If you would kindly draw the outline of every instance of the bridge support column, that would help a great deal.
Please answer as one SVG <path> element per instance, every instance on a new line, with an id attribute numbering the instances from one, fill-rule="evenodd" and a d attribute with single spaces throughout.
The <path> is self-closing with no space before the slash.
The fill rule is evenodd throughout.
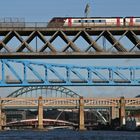
<path id="1" fill-rule="evenodd" d="M 2 103 L 0 99 L 0 131 L 2 130 Z M 1 99 L 1 98 L 0 98 Z"/>
<path id="2" fill-rule="evenodd" d="M 85 130 L 84 116 L 84 101 L 83 97 L 80 97 L 79 104 L 79 128 L 80 132 L 81 130 Z"/>
<path id="3" fill-rule="evenodd" d="M 113 105 L 111 108 L 111 120 L 115 119 L 116 118 L 115 113 L 115 107 Z"/>
<path id="4" fill-rule="evenodd" d="M 109 119 L 109 123 L 111 126 L 112 123 L 112 119 L 113 121 L 116 117 L 116 110 L 115 106 L 111 106 L 110 108 Z"/>
<path id="5" fill-rule="evenodd" d="M 125 124 L 125 99 L 126 98 L 122 97 L 120 99 L 120 105 L 119 112 L 120 126 L 126 125 Z"/>
<path id="6" fill-rule="evenodd" d="M 38 129 L 43 129 L 43 108 L 42 97 L 39 97 L 38 102 Z"/>

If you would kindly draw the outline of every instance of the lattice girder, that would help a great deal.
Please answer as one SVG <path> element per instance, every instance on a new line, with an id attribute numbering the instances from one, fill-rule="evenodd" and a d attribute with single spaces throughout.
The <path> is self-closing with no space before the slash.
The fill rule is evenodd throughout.
<path id="1" fill-rule="evenodd" d="M 60 29 L 52 28 L 18 28 L 14 28 L 14 26 L 11 30 L 11 28 L 0 28 L 0 36 L 3 36 L 3 39 L 0 40 L 0 58 L 15 58 L 19 58 L 18 55 L 21 58 L 27 58 L 27 56 L 38 58 L 59 57 L 59 58 L 63 57 L 68 58 L 91 58 L 98 57 L 102 58 L 102 57 L 106 58 L 111 57 L 113 58 L 120 57 L 124 58 L 129 56 L 129 59 L 131 56 L 136 57 L 140 57 L 140 43 L 139 34 L 140 36 L 139 28 L 135 27 L 122 28 L 116 27 L 100 28 L 93 28 L 89 29 L 83 28 L 58 28 Z M 65 44 L 61 49 L 58 49 L 53 43 L 59 36 Z M 8 45 L 8 43 L 14 38 L 16 38 L 19 42 L 20 43 L 18 47 L 14 46 L 14 42 L 13 45 L 14 47 Z M 110 42 L 111 46 L 106 45 L 107 49 L 104 49 L 104 43 L 98 42 L 98 40 L 102 38 L 102 37 L 109 42 Z M 80 43 L 80 39 L 78 40 L 78 44 L 74 43 L 76 42 L 78 38 L 83 38 L 83 41 L 89 45 L 85 46 L 84 45 L 84 49 L 81 48 Z M 36 44 L 31 44 L 32 41 L 36 39 L 37 38 L 40 42 L 41 40 L 42 44 L 38 45 L 36 40 Z M 123 38 L 127 38 L 129 42 L 128 44 L 125 42 L 121 43 Z M 133 44 L 135 46 L 129 46 L 129 43 Z M 51 37 L 48 39 L 45 37 L 47 36 Z M 35 49 L 36 45 L 39 48 Z M 22 36 L 26 36 L 26 40 L 24 37 Z M 119 39 L 115 38 L 119 36 Z M 70 37 L 73 36 L 73 38 Z M 116 50 L 115 52 L 113 51 Z"/>
<path id="2" fill-rule="evenodd" d="M 1 67 L 0 72 L 1 70 L 0 77 L 1 77 L 0 82 L 0 86 L 2 87 L 13 86 L 139 86 L 140 84 L 140 68 L 139 66 L 135 66 L 131 67 L 132 66 L 124 67 L 115 67 L 111 66 L 107 67 L 86 66 L 84 67 L 80 66 L 56 64 L 50 64 L 43 62 L 39 62 L 20 60 L 13 60 L 1 59 L 0 62 Z M 20 71 L 19 69 L 20 66 Z"/>

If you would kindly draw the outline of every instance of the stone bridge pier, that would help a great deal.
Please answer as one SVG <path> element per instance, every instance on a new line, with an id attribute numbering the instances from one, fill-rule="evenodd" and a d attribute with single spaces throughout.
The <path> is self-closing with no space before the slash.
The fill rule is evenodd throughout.
<path id="1" fill-rule="evenodd" d="M 0 130 L 2 130 L 2 103 L 0 99 Z"/>
<path id="2" fill-rule="evenodd" d="M 43 129 L 43 108 L 42 97 L 40 96 L 38 100 L 38 129 Z"/>
<path id="3" fill-rule="evenodd" d="M 125 124 L 125 119 L 126 115 L 125 108 L 125 99 L 126 98 L 122 97 L 120 99 L 120 105 L 119 112 L 120 126 L 126 125 Z"/>
<path id="4" fill-rule="evenodd" d="M 79 102 L 79 129 L 80 131 L 85 130 L 84 116 L 84 101 L 83 97 L 80 97 Z"/>

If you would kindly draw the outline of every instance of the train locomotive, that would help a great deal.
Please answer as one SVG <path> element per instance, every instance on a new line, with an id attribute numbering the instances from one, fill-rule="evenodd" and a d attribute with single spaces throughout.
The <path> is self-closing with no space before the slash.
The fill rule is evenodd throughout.
<path id="1" fill-rule="evenodd" d="M 86 27 L 103 26 L 115 26 L 113 27 L 120 26 L 140 26 L 140 17 L 124 17 L 126 18 L 122 17 L 91 17 L 87 18 L 83 17 L 56 17 L 52 18 L 48 24 L 48 27 L 53 27 L 51 28 L 56 27 Z"/>

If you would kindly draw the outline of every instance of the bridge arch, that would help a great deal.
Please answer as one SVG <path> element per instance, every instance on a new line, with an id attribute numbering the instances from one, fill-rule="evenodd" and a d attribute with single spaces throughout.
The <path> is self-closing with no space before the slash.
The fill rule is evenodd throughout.
<path id="1" fill-rule="evenodd" d="M 8 95 L 7 97 L 34 97 L 39 98 L 37 97 L 41 96 L 45 98 L 50 97 L 50 98 L 55 97 L 61 97 L 59 98 L 64 97 L 64 98 L 73 97 L 80 97 L 80 95 L 79 95 L 73 91 L 65 87 L 59 86 L 36 86 L 32 87 L 24 87 L 17 90 Z"/>

